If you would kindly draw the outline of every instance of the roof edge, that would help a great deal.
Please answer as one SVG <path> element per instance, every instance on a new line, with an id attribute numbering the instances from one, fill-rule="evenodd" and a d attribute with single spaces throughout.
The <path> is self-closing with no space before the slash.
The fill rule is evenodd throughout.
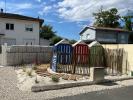
<path id="1" fill-rule="evenodd" d="M 23 15 L 10 13 L 0 13 L 0 18 L 6 18 L 13 19 L 24 20 L 33 21 L 37 21 L 41 23 L 39 24 L 43 24 L 44 20 L 39 18 L 40 17 L 37 18 Z"/>
<path id="2" fill-rule="evenodd" d="M 104 30 L 113 31 L 117 31 L 124 32 L 133 33 L 133 31 L 123 30 L 125 29 L 116 28 L 104 27 L 99 27 L 91 26 L 87 26 L 85 27 L 81 30 L 79 34 L 81 34 L 79 35 L 83 34 L 83 31 L 84 33 L 87 29 L 98 30 Z"/>

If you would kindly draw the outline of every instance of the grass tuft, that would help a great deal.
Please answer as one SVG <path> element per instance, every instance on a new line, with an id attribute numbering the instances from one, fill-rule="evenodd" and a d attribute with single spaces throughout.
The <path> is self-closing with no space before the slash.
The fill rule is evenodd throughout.
<path id="1" fill-rule="evenodd" d="M 52 75 L 51 79 L 52 79 L 53 82 L 59 82 L 59 77 L 56 75 Z"/>

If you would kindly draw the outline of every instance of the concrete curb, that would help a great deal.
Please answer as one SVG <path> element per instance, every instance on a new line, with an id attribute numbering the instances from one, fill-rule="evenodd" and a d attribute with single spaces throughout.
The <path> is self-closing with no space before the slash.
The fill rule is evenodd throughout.
<path id="1" fill-rule="evenodd" d="M 125 77 L 127 78 L 114 79 L 106 80 L 106 79 L 102 81 L 96 81 L 98 82 L 91 81 L 81 82 L 69 83 L 59 84 L 47 85 L 39 84 L 32 86 L 31 91 L 34 92 L 38 92 L 51 90 L 55 90 L 69 88 L 81 86 L 91 85 L 103 83 L 113 82 L 127 80 L 133 79 L 133 77 Z"/>

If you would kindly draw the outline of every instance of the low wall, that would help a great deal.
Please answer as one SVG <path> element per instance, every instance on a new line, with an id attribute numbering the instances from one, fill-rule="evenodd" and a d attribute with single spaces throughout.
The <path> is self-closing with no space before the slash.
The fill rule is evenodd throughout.
<path id="1" fill-rule="evenodd" d="M 104 48 L 115 49 L 120 49 L 120 48 L 124 49 L 125 52 L 124 55 L 123 59 L 124 58 L 123 60 L 127 60 L 125 61 L 127 62 L 123 61 L 123 66 L 128 66 L 128 70 L 131 71 L 132 70 L 133 72 L 133 44 L 106 44 L 102 45 Z"/>
<path id="2" fill-rule="evenodd" d="M 52 54 L 52 47 L 50 46 L 21 46 L 23 45 L 19 46 L 21 45 L 12 46 L 2 45 L 2 53 L 0 54 L 1 58 L 0 61 L 1 65 L 7 66 L 14 65 L 24 64 L 39 63 L 50 63 L 51 58 Z"/>

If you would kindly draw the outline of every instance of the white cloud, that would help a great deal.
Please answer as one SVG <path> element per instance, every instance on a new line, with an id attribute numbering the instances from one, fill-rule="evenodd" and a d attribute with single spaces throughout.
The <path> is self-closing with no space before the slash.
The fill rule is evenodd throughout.
<path id="1" fill-rule="evenodd" d="M 21 11 L 22 10 L 29 9 L 33 8 L 33 5 L 30 3 L 7 3 L 6 5 L 6 11 L 9 12 L 16 13 L 20 13 Z M 0 4 L 0 8 L 1 8 L 5 9 L 5 3 L 1 1 Z"/>
<path id="2" fill-rule="evenodd" d="M 58 12 L 60 17 L 70 21 L 86 21 L 92 19 L 93 15 L 92 15 L 93 13 L 98 11 L 101 6 L 103 6 L 103 9 L 107 9 L 115 7 L 118 9 L 120 14 L 122 15 L 126 14 L 129 9 L 131 9 L 132 11 L 133 7 L 133 0 L 64 0 L 58 3 Z"/>
<path id="3" fill-rule="evenodd" d="M 52 8 L 52 6 L 44 6 L 43 10 L 38 12 L 40 15 L 47 14 Z"/>
<path id="4" fill-rule="evenodd" d="M 44 13 L 45 12 L 49 11 L 52 7 L 50 6 L 45 6 L 43 9 Z"/>

